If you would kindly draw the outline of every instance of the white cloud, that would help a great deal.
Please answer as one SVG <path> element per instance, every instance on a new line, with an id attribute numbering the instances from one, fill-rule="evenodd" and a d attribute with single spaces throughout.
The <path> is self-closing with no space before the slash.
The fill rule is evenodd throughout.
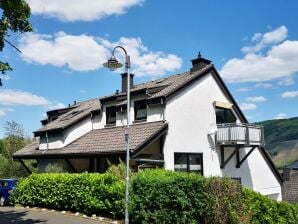
<path id="1" fill-rule="evenodd" d="M 262 34 L 260 33 L 255 33 L 251 39 L 251 41 L 258 41 L 262 38 Z"/>
<path id="2" fill-rule="evenodd" d="M 258 103 L 262 102 L 266 102 L 267 100 L 265 97 L 261 96 L 256 96 L 252 97 L 247 97 L 246 100 L 247 102 Z"/>
<path id="3" fill-rule="evenodd" d="M 293 98 L 298 97 L 298 91 L 285 91 L 287 92 L 282 93 L 281 97 L 282 95 L 282 98 Z"/>
<path id="4" fill-rule="evenodd" d="M 6 115 L 7 113 L 8 112 L 15 111 L 11 108 L 0 108 L 0 117 L 2 117 Z"/>
<path id="5" fill-rule="evenodd" d="M 265 34 L 262 37 L 256 45 L 242 48 L 242 51 L 246 53 L 243 58 L 232 58 L 225 63 L 220 72 L 224 79 L 229 82 L 258 82 L 271 80 L 281 78 L 285 78 L 291 76 L 297 72 L 298 72 L 298 41 L 294 40 L 285 40 L 287 36 L 287 30 L 285 26 L 281 26 L 281 27 Z M 265 47 L 269 47 L 265 53 L 261 52 Z"/>
<path id="6" fill-rule="evenodd" d="M 254 42 L 259 42 L 255 45 L 251 46 L 244 46 L 241 50 L 245 53 L 253 53 L 258 52 L 267 46 L 271 44 L 275 44 L 279 43 L 287 38 L 288 32 L 287 28 L 284 26 L 282 26 L 272 31 L 268 32 L 263 35 L 261 33 L 257 33 L 253 35 L 252 40 Z"/>
<path id="7" fill-rule="evenodd" d="M 247 92 L 252 90 L 252 88 L 250 87 L 243 87 L 236 89 L 236 91 L 241 92 Z"/>
<path id="8" fill-rule="evenodd" d="M 158 76 L 163 74 L 166 72 L 171 72 L 176 70 L 180 68 L 182 64 L 182 59 L 173 54 L 167 54 L 163 52 L 159 51 L 154 52 L 149 50 L 146 46 L 143 45 L 141 38 L 128 38 L 122 37 L 118 42 L 112 43 L 105 40 L 104 44 L 109 48 L 119 45 L 123 46 L 131 57 L 131 61 L 133 68 L 133 73 L 138 76 L 142 76 L 146 75 L 153 76 Z"/>
<path id="9" fill-rule="evenodd" d="M 49 64 L 57 67 L 68 66 L 70 70 L 79 71 L 90 71 L 98 69 L 102 67 L 102 65 L 111 55 L 110 50 L 117 45 L 121 45 L 126 48 L 127 52 L 131 57 L 132 68 L 136 76 L 142 76 L 146 75 L 155 76 L 161 75 L 167 72 L 171 72 L 181 67 L 182 63 L 182 59 L 173 54 L 169 54 L 159 51 L 154 52 L 149 50 L 142 42 L 141 38 L 128 38 L 122 37 L 116 42 L 112 42 L 107 39 L 84 35 L 69 35 L 61 31 L 57 33 L 53 36 L 49 35 L 35 34 L 25 34 L 20 41 L 20 48 L 24 54 L 21 54 L 22 59 L 30 63 L 35 63 L 43 65 Z M 117 57 L 124 54 L 121 54 L 117 52 Z"/>
<path id="10" fill-rule="evenodd" d="M 283 119 L 287 118 L 287 114 L 283 113 L 279 113 L 279 115 L 278 113 L 274 119 Z"/>
<path id="11" fill-rule="evenodd" d="M 54 35 L 56 36 L 37 34 L 32 33 L 24 35 L 21 39 L 19 47 L 23 53 L 21 55 L 22 59 L 28 62 L 33 63 L 37 63 L 43 65 L 50 64 L 54 66 L 61 67 L 67 65 L 71 69 L 77 71 L 89 71 L 98 69 L 101 65 L 99 63 L 103 61 L 108 57 L 109 53 L 107 49 L 97 43 L 94 37 L 85 35 L 74 36 L 72 35 L 68 35 L 63 32 L 59 32 Z"/>
<path id="12" fill-rule="evenodd" d="M 1 90 L 0 91 L 0 104 L 7 105 L 24 105 L 28 106 L 47 105 L 51 103 L 46 99 L 44 97 L 35 95 L 31 93 L 18 90 L 7 89 L 3 89 Z"/>
<path id="13" fill-rule="evenodd" d="M 273 84 L 269 83 L 258 83 L 254 86 L 257 87 L 261 87 L 267 89 L 273 88 L 275 86 Z"/>
<path id="14" fill-rule="evenodd" d="M 11 77 L 7 75 L 4 75 L 0 76 L 0 78 L 3 80 L 10 80 L 11 78 Z"/>
<path id="15" fill-rule="evenodd" d="M 240 106 L 241 110 L 245 111 L 249 110 L 253 110 L 257 109 L 257 106 L 255 104 L 249 103 L 241 103 Z"/>
<path id="16" fill-rule="evenodd" d="M 277 82 L 278 85 L 285 86 L 289 86 L 295 84 L 295 82 L 293 78 L 291 77 L 287 77 Z"/>
<path id="17" fill-rule="evenodd" d="M 99 20 L 105 17 L 113 15 L 118 15 L 125 14 L 129 8 L 138 5 L 142 4 L 145 0 L 26 0 L 30 6 L 32 14 L 37 15 L 44 15 L 51 18 L 58 18 L 59 20 L 72 22 L 75 21 L 88 21 Z"/>
<path id="18" fill-rule="evenodd" d="M 49 110 L 53 110 L 58 109 L 65 108 L 65 105 L 62 103 L 52 103 L 51 105 L 47 106 L 48 111 Z"/>

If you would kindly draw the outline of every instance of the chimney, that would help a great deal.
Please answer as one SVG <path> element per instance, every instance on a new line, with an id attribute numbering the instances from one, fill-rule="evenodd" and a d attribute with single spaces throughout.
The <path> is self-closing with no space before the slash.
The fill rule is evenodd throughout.
<path id="1" fill-rule="evenodd" d="M 198 57 L 192 60 L 191 59 L 192 64 L 192 68 L 190 70 L 191 73 L 196 71 L 200 70 L 211 63 L 212 61 L 209 60 L 202 57 L 200 52 L 199 51 Z"/>
<path id="2" fill-rule="evenodd" d="M 121 74 L 122 78 L 122 92 L 127 92 L 127 80 L 128 76 L 127 73 L 123 73 Z M 133 79 L 134 75 L 132 74 L 130 74 L 130 90 L 133 86 Z"/>

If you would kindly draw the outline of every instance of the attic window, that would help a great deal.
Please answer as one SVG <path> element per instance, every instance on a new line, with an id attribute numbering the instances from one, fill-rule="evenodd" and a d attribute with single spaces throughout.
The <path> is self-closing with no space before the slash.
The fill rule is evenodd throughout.
<path id="1" fill-rule="evenodd" d="M 216 110 L 216 122 L 217 124 L 232 123 L 236 123 L 236 117 L 231 109 L 217 107 L 215 108 Z"/>
<path id="2" fill-rule="evenodd" d="M 147 105 L 146 100 L 140 100 L 142 101 L 138 101 L 134 102 L 134 106 L 135 120 L 146 120 L 147 118 Z"/>
<path id="3" fill-rule="evenodd" d="M 107 107 L 106 110 L 106 124 L 116 124 L 116 107 L 114 106 L 110 107 Z"/>

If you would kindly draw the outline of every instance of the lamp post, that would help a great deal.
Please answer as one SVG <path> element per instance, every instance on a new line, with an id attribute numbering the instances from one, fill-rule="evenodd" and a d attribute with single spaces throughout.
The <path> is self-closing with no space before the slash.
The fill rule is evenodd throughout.
<path id="1" fill-rule="evenodd" d="M 129 136 L 130 116 L 130 66 L 130 56 L 128 55 L 126 49 L 121 46 L 116 46 L 112 51 L 112 55 L 110 59 L 105 63 L 104 62 L 103 66 L 108 68 L 113 71 L 123 66 L 123 64 L 119 63 L 114 54 L 116 49 L 122 49 L 125 54 L 125 67 L 127 74 L 127 129 L 125 134 L 126 140 L 126 177 L 125 198 L 125 224 L 129 224 L 128 204 L 129 200 L 129 173 L 130 167 L 129 169 L 130 153 L 130 140 Z"/>

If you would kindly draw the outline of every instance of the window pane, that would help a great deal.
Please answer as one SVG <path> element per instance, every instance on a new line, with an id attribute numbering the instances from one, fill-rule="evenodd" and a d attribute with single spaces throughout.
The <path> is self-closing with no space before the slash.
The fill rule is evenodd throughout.
<path id="1" fill-rule="evenodd" d="M 109 124 L 115 124 L 116 122 L 116 107 L 109 107 L 107 108 L 106 109 L 106 119 L 107 117 L 106 123 Z"/>
<path id="2" fill-rule="evenodd" d="M 194 172 L 201 172 L 202 168 L 202 155 L 200 154 L 190 154 L 189 157 L 189 171 Z"/>
<path id="3" fill-rule="evenodd" d="M 187 154 L 175 153 L 174 156 L 174 169 L 177 171 L 187 171 Z"/>
<path id="4" fill-rule="evenodd" d="M 227 110 L 226 109 L 225 114 L 226 123 L 235 123 L 236 122 L 236 118 L 232 112 L 231 110 Z"/>
<path id="5" fill-rule="evenodd" d="M 141 100 L 143 101 L 136 101 L 134 106 L 135 116 L 135 120 L 142 120 L 147 118 L 147 105 L 146 100 Z"/>
<path id="6" fill-rule="evenodd" d="M 216 111 L 216 120 L 217 124 L 230 123 L 234 123 L 236 122 L 236 118 L 231 109 L 219 108 L 217 106 Z"/>

